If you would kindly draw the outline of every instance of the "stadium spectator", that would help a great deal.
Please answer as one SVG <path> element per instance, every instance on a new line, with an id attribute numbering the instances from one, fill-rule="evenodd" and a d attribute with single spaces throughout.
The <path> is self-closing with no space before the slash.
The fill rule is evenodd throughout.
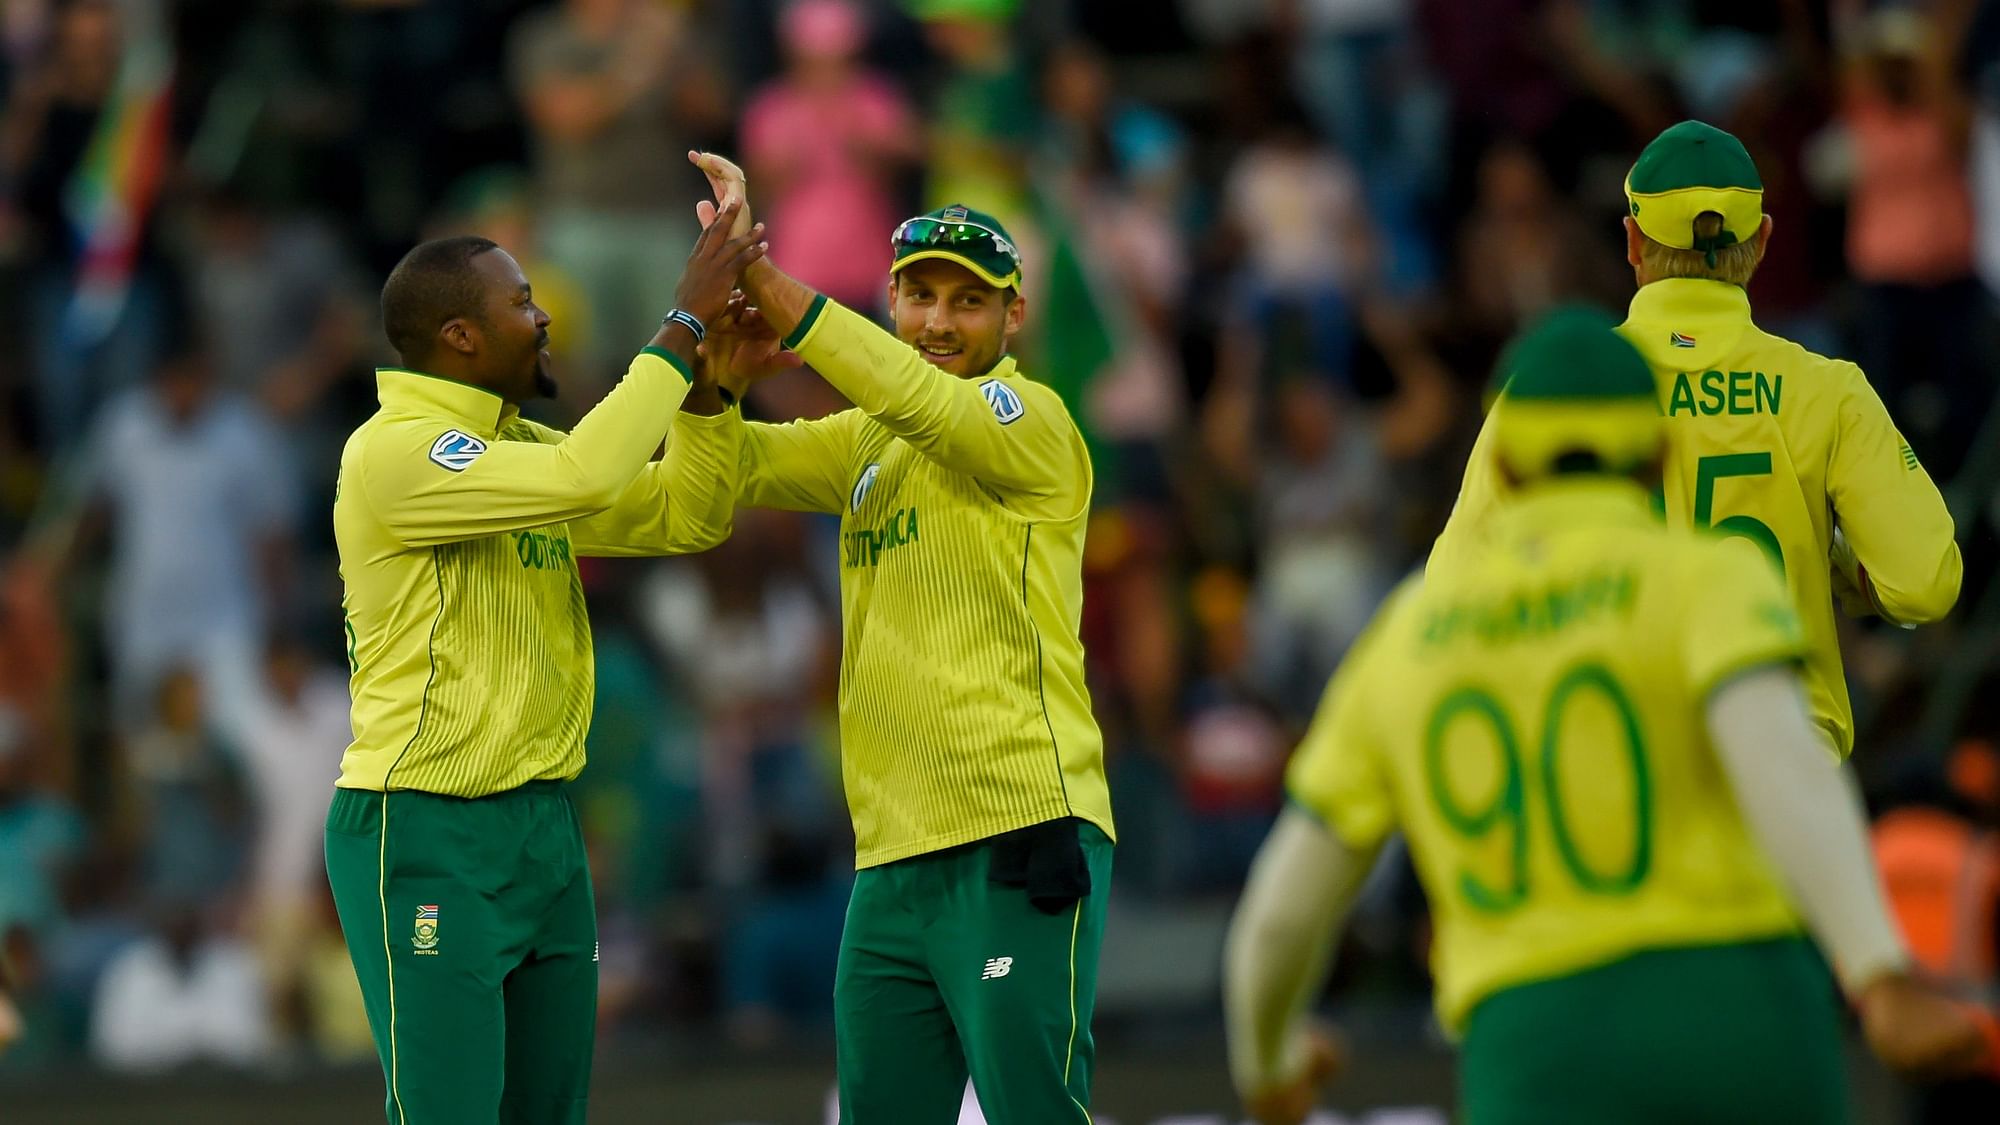
<path id="1" fill-rule="evenodd" d="M 1326 681 L 1394 581 L 1389 563 L 1391 474 L 1376 432 L 1354 403 L 1323 380 L 1293 376 L 1278 387 L 1274 404 L 1276 439 L 1265 452 L 1256 497 L 1261 573 L 1255 599 L 1255 679 L 1288 716 L 1301 719 L 1311 714 Z"/>
<path id="2" fill-rule="evenodd" d="M 660 263 L 683 260 L 698 231 L 684 201 L 700 183 L 688 176 L 683 154 L 719 124 L 727 112 L 718 80 L 681 11 L 642 0 L 566 0 L 523 17 L 509 38 L 511 78 L 532 132 L 542 252 L 579 285 L 592 312 L 581 347 L 587 366 L 571 374 L 601 393 L 626 360 L 628 342 L 673 306 L 673 276 Z"/>
<path id="3" fill-rule="evenodd" d="M 1970 106 L 1954 72 L 1956 31 L 1909 8 L 1882 8 L 1848 31 L 1852 37 L 1842 71 L 1840 118 L 1852 139 L 1854 178 L 1849 204 L 1847 257 L 1856 280 L 1862 283 L 1863 313 L 1856 321 L 1857 360 L 1881 380 L 1884 400 L 1907 415 L 1929 458 L 1946 474 L 1954 470 L 1969 444 L 1993 385 L 1983 363 L 1990 354 L 1992 299 L 1974 276 L 1973 208 L 1966 161 Z"/>
<path id="4" fill-rule="evenodd" d="M 1343 383 L 1352 375 L 1354 301 L 1369 256 L 1372 236 L 1358 178 L 1349 162 L 1314 135 L 1302 111 L 1293 103 L 1281 101 L 1268 120 L 1265 134 L 1242 150 L 1227 174 L 1223 190 L 1226 218 L 1243 245 L 1242 309 L 1265 353 L 1262 369 L 1268 377 L 1287 359 Z M 1279 343 L 1295 334 L 1303 339 L 1302 347 L 1283 349 Z"/>
<path id="5" fill-rule="evenodd" d="M 865 13 L 853 0 L 795 0 L 783 13 L 778 27 L 786 56 L 786 72 L 754 92 L 745 105 L 741 126 L 748 171 L 768 204 L 774 252 L 793 264 L 802 280 L 846 305 L 865 309 L 883 307 L 882 280 L 890 265 L 890 247 L 879 233 L 892 227 L 900 213 L 897 186 L 922 150 L 923 137 L 906 99 L 887 77 L 863 68 L 858 59 L 868 36 Z"/>
<path id="6" fill-rule="evenodd" d="M 70 803 L 34 784 L 35 750 L 24 718 L 11 708 L 0 704 L 0 855 L 7 858 L 0 866 L 0 934 L 12 934 L 18 927 L 43 942 L 57 935 L 64 921 L 62 882 L 83 845 L 87 827 Z"/>
<path id="7" fill-rule="evenodd" d="M 98 987 L 91 1020 L 92 1054 L 109 1071 L 136 1074 L 160 1073 L 198 1062 L 248 1068 L 271 1060 L 276 1044 L 267 1017 L 265 993 L 255 957 L 246 944 L 216 931 L 193 904 L 175 903 L 162 908 L 158 932 L 130 946 L 114 960 Z"/>
<path id="8" fill-rule="evenodd" d="M 0 146 L 0 178 L 27 245 L 26 306 L 40 327 L 32 336 L 37 412 L 42 441 L 58 449 L 79 439 L 92 412 L 111 395 L 142 380 L 165 345 L 167 265 L 149 238 L 149 204 L 169 148 L 171 105 L 156 65 L 148 83 L 134 73 L 157 59 L 163 44 L 125 21 L 120 6 L 107 0 L 71 0 L 54 8 L 47 46 L 11 87 Z M 124 204 L 120 214 L 105 206 L 107 198 Z"/>
<path id="9" fill-rule="evenodd" d="M 159 367 L 148 385 L 128 391 L 104 409 L 36 548 L 62 572 L 85 538 L 109 529 L 111 541 L 105 623 L 115 709 L 121 722 L 139 721 L 169 669 L 193 661 L 212 690 L 232 692 L 251 675 L 264 626 L 283 602 L 299 510 L 289 453 L 258 406 L 218 386 L 211 359 L 199 349 L 187 348 Z"/>
<path id="10" fill-rule="evenodd" d="M 325 882 L 321 826 L 340 757 L 351 738 L 346 676 L 318 662 L 297 639 L 278 633 L 265 648 L 259 671 L 246 697 L 226 710 L 237 724 L 230 739 L 241 759 L 251 818 L 246 930 L 258 953 L 283 1034 L 295 1040 L 305 1032 L 308 1015 L 303 991 L 315 934 L 324 929 Z"/>

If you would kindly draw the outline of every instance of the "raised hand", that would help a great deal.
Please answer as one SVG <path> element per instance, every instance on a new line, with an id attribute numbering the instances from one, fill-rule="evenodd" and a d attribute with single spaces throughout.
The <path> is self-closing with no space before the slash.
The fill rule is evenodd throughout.
<path id="1" fill-rule="evenodd" d="M 732 236 L 741 235 L 753 224 L 747 196 L 747 177 L 739 166 L 718 154 L 690 150 L 688 154 L 690 162 L 700 169 L 707 178 L 714 196 L 714 202 L 703 201 L 696 204 L 697 217 L 705 228 L 710 224 L 719 207 L 725 207 L 732 198 L 740 202 L 742 207 L 731 230 Z"/>
<path id="2" fill-rule="evenodd" d="M 704 228 L 691 252 L 676 293 L 676 305 L 707 325 L 721 317 L 727 309 L 742 270 L 763 256 L 769 247 L 762 240 L 763 224 L 749 226 L 739 235 L 730 235 L 733 224 L 744 212 L 740 199 L 731 199 Z"/>
<path id="3" fill-rule="evenodd" d="M 740 399 L 749 386 L 770 376 L 799 366 L 803 361 L 797 354 L 783 348 L 779 335 L 741 293 L 735 293 L 721 317 L 711 324 L 708 338 L 697 348 L 715 382 Z"/>

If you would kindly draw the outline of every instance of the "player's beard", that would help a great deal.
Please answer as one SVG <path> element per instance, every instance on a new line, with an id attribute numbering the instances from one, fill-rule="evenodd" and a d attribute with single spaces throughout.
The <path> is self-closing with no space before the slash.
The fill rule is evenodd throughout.
<path id="1" fill-rule="evenodd" d="M 532 353 L 532 365 L 531 386 L 536 397 L 545 398 L 555 398 L 559 392 L 559 386 L 550 366 L 550 362 L 545 340 Z"/>

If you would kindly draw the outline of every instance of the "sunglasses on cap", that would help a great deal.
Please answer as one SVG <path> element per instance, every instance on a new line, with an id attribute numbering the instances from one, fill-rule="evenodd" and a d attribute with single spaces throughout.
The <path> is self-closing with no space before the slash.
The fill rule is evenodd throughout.
<path id="1" fill-rule="evenodd" d="M 930 250 L 946 252 L 969 259 L 984 268 L 986 272 L 1002 278 L 1016 274 L 1022 269 L 1019 251 L 1005 235 L 984 225 L 971 221 L 919 217 L 907 220 L 896 228 L 891 240 L 899 261 L 916 251 Z"/>

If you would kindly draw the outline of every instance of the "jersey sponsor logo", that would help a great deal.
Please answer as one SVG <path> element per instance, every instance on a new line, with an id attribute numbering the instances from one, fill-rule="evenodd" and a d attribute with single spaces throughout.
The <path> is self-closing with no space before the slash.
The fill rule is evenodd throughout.
<path id="1" fill-rule="evenodd" d="M 1010 957 L 997 957 L 986 961 L 981 976 L 981 980 L 991 980 L 1006 977 L 1010 972 L 1014 959 Z"/>
<path id="2" fill-rule="evenodd" d="M 1712 370 L 1698 374 L 1679 372 L 1672 388 L 1667 412 L 1670 417 L 1682 415 L 1777 415 L 1780 411 L 1783 377 L 1760 372 L 1744 371 L 1723 372 Z"/>
<path id="3" fill-rule="evenodd" d="M 1676 332 L 1670 332 L 1669 343 L 1671 347 L 1689 349 L 1696 347 L 1696 338 Z"/>
<path id="4" fill-rule="evenodd" d="M 907 509 L 897 509 L 877 528 L 863 528 L 843 533 L 844 553 L 844 564 L 848 569 L 877 566 L 883 553 L 909 543 L 918 542 L 919 530 L 917 508 Z"/>
<path id="5" fill-rule="evenodd" d="M 547 570 L 568 570 L 573 560 L 571 544 L 568 539 L 539 531 L 519 531 L 511 534 L 520 564 L 524 569 Z"/>
<path id="6" fill-rule="evenodd" d="M 460 472 L 469 466 L 489 448 L 484 441 L 454 428 L 445 432 L 434 441 L 429 453 L 430 460 L 449 471 Z"/>
<path id="7" fill-rule="evenodd" d="M 417 906 L 412 943 L 415 952 L 435 955 L 438 942 L 439 907 L 434 904 Z"/>
<path id="8" fill-rule="evenodd" d="M 998 379 L 989 379 L 980 385 L 981 394 L 1000 423 L 1004 425 L 1013 423 L 1025 414 L 1025 406 L 1018 393 Z"/>
<path id="9" fill-rule="evenodd" d="M 880 463 L 870 463 L 863 469 L 852 490 L 850 501 L 850 512 L 857 512 L 871 490 L 880 471 Z"/>

